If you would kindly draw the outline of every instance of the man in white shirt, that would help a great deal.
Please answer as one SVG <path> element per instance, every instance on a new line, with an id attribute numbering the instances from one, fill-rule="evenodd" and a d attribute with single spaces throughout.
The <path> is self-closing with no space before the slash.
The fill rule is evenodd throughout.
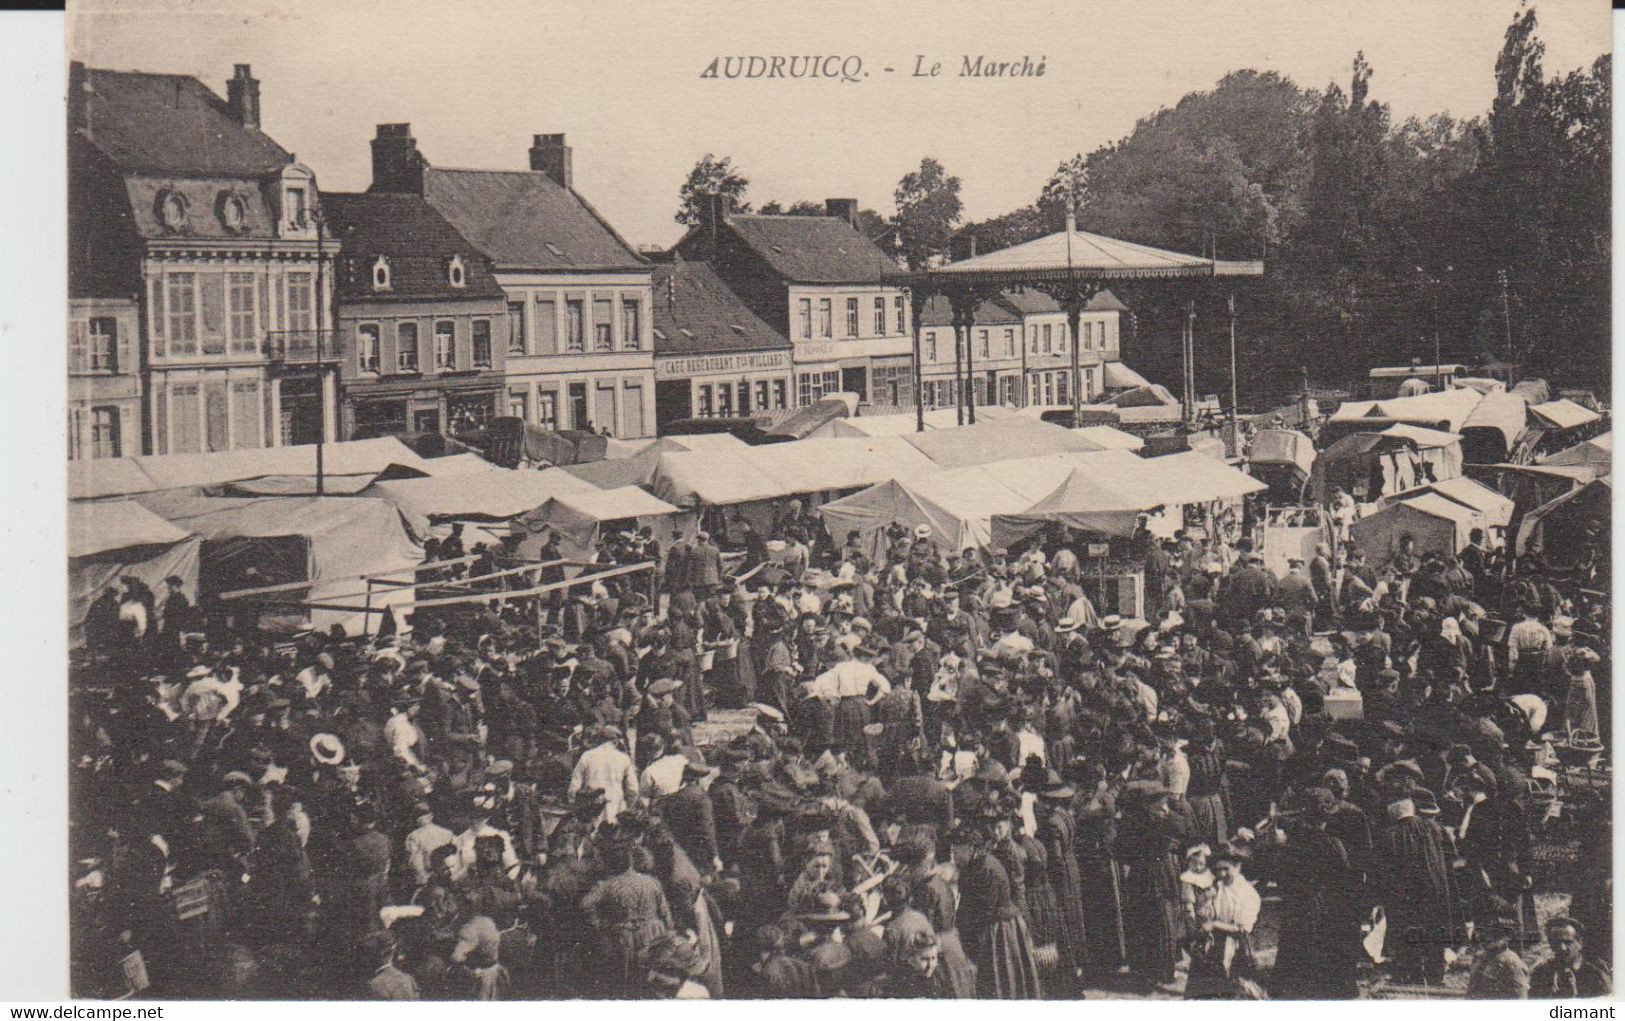
<path id="1" fill-rule="evenodd" d="M 431 858 L 434 851 L 455 841 L 455 833 L 436 823 L 432 809 L 427 803 L 420 803 L 415 807 L 419 825 L 407 835 L 404 842 L 409 866 L 419 887 L 426 885 L 429 879 Z"/>
<path id="2" fill-rule="evenodd" d="M 384 738 L 394 755 L 416 771 L 423 772 L 427 769 L 417 755 L 415 749 L 422 746 L 422 735 L 414 719 L 420 709 L 418 699 L 408 696 L 403 696 L 396 699 L 393 713 L 383 728 Z"/>
<path id="3" fill-rule="evenodd" d="M 614 727 L 602 726 L 597 733 L 598 744 L 586 751 L 577 762 L 567 791 L 572 798 L 582 789 L 600 789 L 605 795 L 604 821 L 613 824 L 622 808 L 637 801 L 638 795 L 637 774 L 632 760 L 619 746 L 620 734 Z"/>

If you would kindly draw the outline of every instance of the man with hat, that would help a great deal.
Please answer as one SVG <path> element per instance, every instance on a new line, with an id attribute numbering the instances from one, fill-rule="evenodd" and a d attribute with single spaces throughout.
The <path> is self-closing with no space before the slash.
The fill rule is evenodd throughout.
<path id="1" fill-rule="evenodd" d="M 1422 806 L 1409 795 L 1416 787 L 1414 780 L 1388 797 L 1388 824 L 1376 835 L 1370 867 L 1374 898 L 1385 910 L 1388 921 L 1388 943 L 1384 953 L 1393 959 L 1396 975 L 1401 981 L 1439 983 L 1445 966 L 1443 952 L 1455 936 L 1458 917 L 1452 887 L 1445 835 L 1436 822 L 1419 814 Z"/>
<path id="2" fill-rule="evenodd" d="M 623 807 L 637 803 L 638 795 L 637 775 L 631 759 L 621 747 L 622 735 L 617 728 L 605 725 L 597 728 L 593 735 L 594 742 L 576 763 L 567 792 L 573 798 L 586 787 L 604 791 L 605 801 L 604 816 L 606 822 L 613 824 Z"/>
<path id="3" fill-rule="evenodd" d="M 1359 865 L 1329 824 L 1338 817 L 1341 801 L 1329 787 L 1304 788 L 1293 807 L 1265 837 L 1256 852 L 1281 885 L 1283 910 L 1276 962 L 1270 977 L 1271 991 L 1279 999 L 1354 999 L 1358 994 L 1363 887 Z"/>

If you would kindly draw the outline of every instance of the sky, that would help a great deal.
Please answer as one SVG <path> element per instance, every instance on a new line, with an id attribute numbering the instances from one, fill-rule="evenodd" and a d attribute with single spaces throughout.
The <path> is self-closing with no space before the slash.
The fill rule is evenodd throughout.
<path id="1" fill-rule="evenodd" d="M 1362 49 L 1375 70 L 1372 97 L 1391 105 L 1396 119 L 1444 111 L 1463 118 L 1485 112 L 1493 95 L 1493 63 L 1519 0 L 1141 0 L 930 0 L 802 0 L 794 5 L 730 0 L 650 3 L 597 0 L 488 0 L 455 4 L 369 0 L 78 0 L 69 14 L 70 54 L 94 67 L 193 74 L 221 93 L 235 63 L 249 63 L 262 83 L 262 120 L 266 132 L 313 169 L 323 190 L 362 190 L 370 183 L 370 140 L 378 123 L 408 122 L 431 165 L 524 170 L 532 134 L 564 133 L 573 149 L 576 189 L 634 244 L 669 244 L 679 236 L 676 191 L 699 156 L 728 155 L 750 180 L 753 203 L 846 197 L 890 214 L 897 180 L 931 155 L 962 179 L 966 220 L 995 216 L 1030 203 L 1061 160 L 1125 137 L 1137 121 L 1238 69 L 1274 70 L 1310 88 L 1347 80 L 1354 53 Z M 1538 0 L 1548 76 L 1587 65 L 1610 47 L 1607 0 Z M 752 55 L 841 57 L 860 80 L 702 78 L 714 58 Z M 961 78 L 963 60 L 981 55 L 987 61 L 1044 63 L 1041 77 Z M 941 62 L 940 77 L 913 75 L 922 58 L 924 67 Z"/>

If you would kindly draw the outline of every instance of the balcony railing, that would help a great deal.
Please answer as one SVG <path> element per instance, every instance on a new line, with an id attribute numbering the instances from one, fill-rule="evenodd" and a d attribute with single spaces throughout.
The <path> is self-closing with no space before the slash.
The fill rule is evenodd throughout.
<path id="1" fill-rule="evenodd" d="M 339 337 L 338 330 L 291 330 L 267 332 L 265 344 L 265 355 L 272 361 L 297 364 L 331 363 L 339 361 L 342 355 L 338 341 Z"/>

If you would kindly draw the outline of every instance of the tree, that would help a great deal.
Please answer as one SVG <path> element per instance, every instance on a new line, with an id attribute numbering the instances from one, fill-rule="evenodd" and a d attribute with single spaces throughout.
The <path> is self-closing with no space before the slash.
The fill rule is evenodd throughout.
<path id="1" fill-rule="evenodd" d="M 723 195 L 727 213 L 748 213 L 752 207 L 744 198 L 750 182 L 734 165 L 730 157 L 717 158 L 713 153 L 706 153 L 696 164 L 679 190 L 680 207 L 674 218 L 677 222 L 686 226 L 694 226 L 700 222 L 700 195 L 713 193 Z"/>
<path id="2" fill-rule="evenodd" d="M 948 175 L 943 166 L 934 158 L 926 157 L 921 162 L 919 169 L 904 175 L 895 192 L 897 214 L 895 221 L 902 254 L 908 266 L 914 270 L 924 269 L 945 253 L 962 215 L 961 183 L 959 178 Z"/>
<path id="3" fill-rule="evenodd" d="M 1089 184 L 1089 170 L 1087 157 L 1080 153 L 1061 163 L 1043 188 L 1036 204 L 1036 210 L 1046 224 L 1054 224 L 1056 230 L 1064 227 L 1065 215 L 1068 209 L 1077 210 L 1087 203 Z"/>

